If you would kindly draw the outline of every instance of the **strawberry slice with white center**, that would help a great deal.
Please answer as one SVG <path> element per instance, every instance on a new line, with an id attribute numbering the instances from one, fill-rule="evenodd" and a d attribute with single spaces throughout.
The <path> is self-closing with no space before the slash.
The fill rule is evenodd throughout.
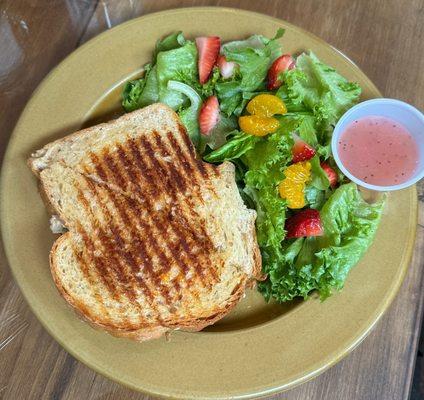
<path id="1" fill-rule="evenodd" d="M 211 96 L 204 102 L 201 108 L 199 115 L 199 121 L 200 131 L 202 135 L 208 136 L 219 121 L 220 117 L 220 113 L 219 104 L 218 100 L 216 96 Z"/>
<path id="2" fill-rule="evenodd" d="M 314 148 L 309 145 L 304 141 L 297 135 L 293 133 L 292 136 L 294 140 L 294 144 L 292 148 L 292 150 L 293 160 L 292 158 L 293 163 L 301 162 L 302 161 L 306 161 L 310 159 L 314 156 L 316 152 Z"/>
<path id="3" fill-rule="evenodd" d="M 218 57 L 220 49 L 221 42 L 219 37 L 215 36 L 209 37 L 200 37 L 196 38 L 196 44 L 198 52 L 198 66 L 199 80 L 201 84 L 206 83 L 209 77 Z"/>
<path id="4" fill-rule="evenodd" d="M 324 233 L 319 212 L 313 209 L 307 209 L 301 211 L 293 216 L 287 219 L 285 225 L 285 229 L 287 232 L 286 239 L 303 237 L 320 236 Z"/>
<path id="5" fill-rule="evenodd" d="M 275 90 L 279 88 L 283 82 L 280 77 L 280 75 L 283 71 L 294 69 L 296 65 L 293 57 L 289 54 L 285 54 L 276 59 L 273 63 L 268 71 L 268 76 L 267 74 L 268 81 L 268 85 L 267 83 L 268 90 Z"/>
<path id="6" fill-rule="evenodd" d="M 333 189 L 337 184 L 338 178 L 337 174 L 334 169 L 330 167 L 327 163 L 323 162 L 320 163 L 321 167 L 324 171 L 329 179 L 330 185 Z"/>
<path id="7" fill-rule="evenodd" d="M 219 68 L 221 76 L 225 79 L 227 79 L 233 76 L 237 64 L 234 62 L 229 62 L 227 61 L 225 56 L 220 54 L 217 61 L 217 65 Z"/>

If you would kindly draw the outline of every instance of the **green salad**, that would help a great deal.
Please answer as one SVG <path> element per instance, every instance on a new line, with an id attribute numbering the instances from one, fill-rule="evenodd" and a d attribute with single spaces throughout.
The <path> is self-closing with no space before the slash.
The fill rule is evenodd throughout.
<path id="1" fill-rule="evenodd" d="M 369 204 L 363 200 L 355 184 L 347 180 L 336 166 L 331 153 L 331 139 L 333 128 L 340 117 L 359 100 L 361 89 L 358 84 L 348 81 L 329 66 L 321 62 L 313 52 L 303 53 L 297 56 L 284 54 L 279 39 L 285 34 L 281 28 L 272 39 L 257 34 L 246 39 L 222 44 L 219 37 L 203 37 L 187 40 L 180 31 L 157 42 L 151 63 L 145 65 L 143 77 L 126 83 L 123 93 L 123 107 L 128 112 L 156 102 L 165 103 L 177 112 L 200 156 L 206 161 L 212 163 L 233 162 L 236 168 L 236 178 L 240 193 L 246 205 L 257 212 L 256 230 L 266 279 L 257 285 L 264 298 L 284 302 L 299 297 L 307 298 L 312 291 L 318 291 L 322 300 L 326 298 L 334 291 L 342 288 L 350 270 L 358 261 L 371 244 L 382 214 L 383 201 Z"/>

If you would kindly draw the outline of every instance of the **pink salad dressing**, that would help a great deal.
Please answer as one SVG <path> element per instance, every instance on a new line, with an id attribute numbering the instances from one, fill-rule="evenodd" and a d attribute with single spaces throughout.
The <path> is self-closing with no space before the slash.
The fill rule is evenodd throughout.
<path id="1" fill-rule="evenodd" d="M 341 162 L 351 174 L 367 183 L 380 186 L 388 186 L 400 184 L 408 180 L 414 173 L 418 165 L 419 157 L 418 147 L 415 140 L 405 127 L 395 121 L 385 117 L 377 116 L 369 116 L 353 121 L 340 136 L 338 144 L 338 151 Z"/>

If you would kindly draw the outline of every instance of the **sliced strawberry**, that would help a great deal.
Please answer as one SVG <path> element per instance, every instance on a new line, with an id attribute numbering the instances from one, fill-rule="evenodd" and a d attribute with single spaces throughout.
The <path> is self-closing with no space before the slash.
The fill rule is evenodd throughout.
<path id="1" fill-rule="evenodd" d="M 321 221 L 319 211 L 312 209 L 307 209 L 301 211 L 293 216 L 287 219 L 285 225 L 285 229 L 287 232 L 286 237 L 287 239 L 292 238 L 306 237 L 315 236 L 319 236 L 323 235 L 323 229 Z"/>
<path id="2" fill-rule="evenodd" d="M 199 116 L 199 120 L 200 130 L 201 134 L 208 136 L 212 130 L 216 125 L 219 121 L 220 117 L 219 103 L 216 96 L 211 96 L 204 102 L 201 108 Z"/>
<path id="3" fill-rule="evenodd" d="M 292 148 L 292 150 L 293 160 L 292 158 L 293 163 L 296 163 L 301 161 L 305 161 L 310 159 L 314 156 L 316 152 L 314 148 L 313 148 L 304 141 L 297 135 L 293 133 L 292 135 L 295 143 L 294 144 Z"/>
<path id="4" fill-rule="evenodd" d="M 198 70 L 200 83 L 202 84 L 206 83 L 215 64 L 219 53 L 220 47 L 220 38 L 215 36 L 210 37 L 200 37 L 196 38 L 196 44 L 198 52 Z"/>
<path id="5" fill-rule="evenodd" d="M 217 62 L 217 64 L 220 70 L 221 76 L 226 79 L 232 77 L 234 74 L 235 68 L 237 64 L 234 62 L 229 62 L 227 61 L 225 56 L 223 55 L 219 55 Z"/>
<path id="6" fill-rule="evenodd" d="M 337 174 L 334 170 L 334 169 L 330 167 L 327 163 L 323 162 L 320 163 L 321 167 L 325 172 L 329 180 L 330 184 L 330 186 L 334 188 L 337 184 L 338 178 Z"/>
<path id="7" fill-rule="evenodd" d="M 283 72 L 291 69 L 295 68 L 295 61 L 290 54 L 285 54 L 276 59 L 273 63 L 268 71 L 268 84 L 267 86 L 269 90 L 274 90 L 278 89 L 281 85 L 282 81 L 279 75 Z"/>

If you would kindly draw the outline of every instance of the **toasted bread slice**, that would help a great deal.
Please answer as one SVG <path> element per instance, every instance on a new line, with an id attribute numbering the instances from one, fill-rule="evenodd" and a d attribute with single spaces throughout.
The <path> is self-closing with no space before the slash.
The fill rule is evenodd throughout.
<path id="1" fill-rule="evenodd" d="M 255 235 L 255 212 L 246 208 L 238 192 L 234 177 L 234 166 L 227 162 L 218 167 L 198 161 L 193 147 L 176 114 L 167 106 L 156 104 L 124 116 L 114 121 L 81 131 L 46 146 L 34 154 L 29 161 L 30 166 L 39 179 L 50 206 L 69 231 L 60 236 L 51 250 L 50 262 L 53 278 L 61 294 L 87 320 L 115 335 L 141 340 L 157 337 L 170 330 L 179 329 L 197 331 L 223 317 L 236 305 L 251 282 L 260 276 L 261 262 Z"/>

